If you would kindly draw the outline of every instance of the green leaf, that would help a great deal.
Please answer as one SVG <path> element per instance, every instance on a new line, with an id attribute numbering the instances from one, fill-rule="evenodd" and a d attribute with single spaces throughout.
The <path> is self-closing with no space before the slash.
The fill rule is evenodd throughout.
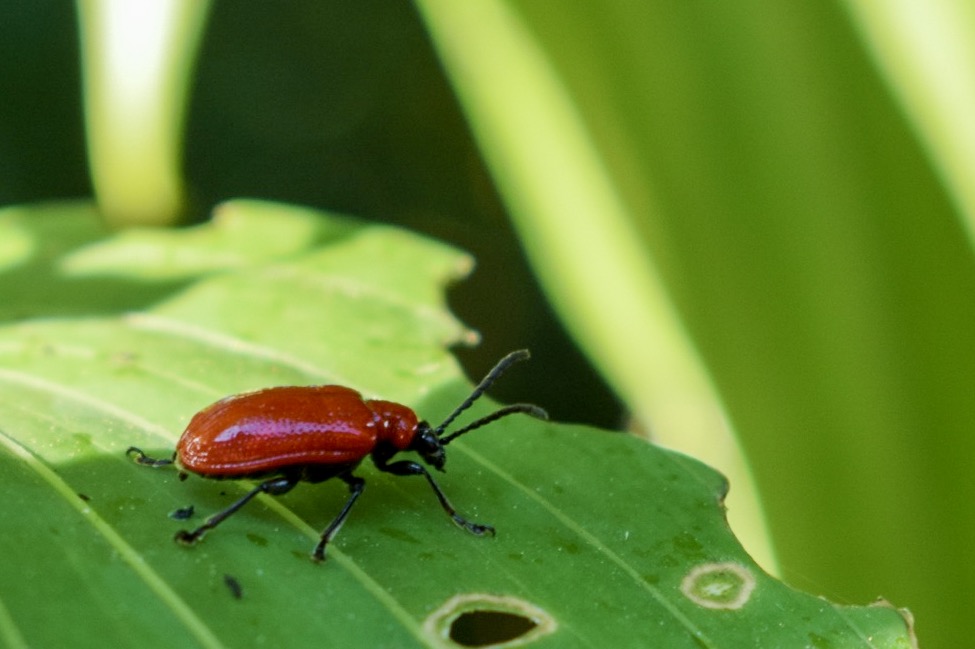
<path id="1" fill-rule="evenodd" d="M 153 298 L 110 300 L 95 292 L 90 314 L 67 317 L 54 305 L 42 316 L 0 326 L 0 476 L 6 529 L 0 539 L 0 636 L 9 646 L 326 646 L 361 647 L 459 646 L 440 635 L 453 618 L 468 621 L 493 610 L 530 620 L 532 646 L 575 647 L 910 646 L 908 625 L 888 606 L 844 607 L 795 591 L 766 575 L 745 554 L 724 521 L 725 480 L 699 462 L 626 435 L 518 417 L 506 418 L 451 445 L 446 473 L 437 480 L 464 514 L 497 527 L 497 538 L 475 538 L 449 523 L 424 480 L 383 475 L 364 463 L 367 490 L 321 566 L 307 558 L 319 534 L 348 496 L 341 482 L 302 486 L 280 498 L 260 497 L 191 549 L 172 543 L 172 534 L 191 523 L 174 521 L 166 515 L 192 503 L 199 518 L 223 508 L 249 488 L 246 483 L 178 479 L 175 471 L 137 466 L 124 455 L 129 444 L 165 457 L 193 412 L 224 395 L 270 385 L 338 383 L 407 404 L 435 422 L 446 415 L 471 389 L 445 348 L 473 337 L 444 307 L 443 286 L 471 269 L 468 256 L 399 229 L 362 225 L 301 209 L 235 201 L 222 207 L 220 219 L 194 229 L 99 235 L 93 221 L 38 236 L 44 221 L 59 221 L 55 205 L 44 209 L 28 224 L 26 208 L 0 215 L 0 227 L 25 242 L 0 251 L 4 274 L 46 267 L 49 293 L 66 297 L 83 282 L 112 280 L 146 288 Z M 271 254 L 226 255 L 226 237 L 269 236 L 278 222 L 283 234 Z M 465 418 L 491 411 L 482 399 Z M 208 248 L 222 264 L 200 262 Z M 86 218 L 77 207 L 67 209 L 80 222 Z M 529 364 L 510 371 L 539 371 Z"/>

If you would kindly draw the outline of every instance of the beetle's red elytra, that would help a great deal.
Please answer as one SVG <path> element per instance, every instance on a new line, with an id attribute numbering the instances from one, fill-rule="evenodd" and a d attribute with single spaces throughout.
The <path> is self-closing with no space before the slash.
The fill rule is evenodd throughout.
<path id="1" fill-rule="evenodd" d="M 419 422 L 414 412 L 402 405 L 378 400 L 364 400 L 358 392 L 347 387 L 328 385 L 307 387 L 275 387 L 224 398 L 194 416 L 177 445 L 177 456 L 182 469 L 210 478 L 236 478 L 260 476 L 295 464 L 332 466 L 361 460 L 372 452 L 378 444 L 387 443 L 401 451 L 409 447 Z"/>
<path id="2" fill-rule="evenodd" d="M 274 387 L 224 398 L 195 414 L 179 440 L 172 459 L 153 459 L 134 446 L 126 451 L 140 464 L 155 467 L 176 464 L 183 480 L 187 472 L 214 479 L 264 479 L 260 484 L 230 506 L 210 517 L 194 531 L 181 530 L 174 540 L 190 546 L 260 493 L 284 495 L 302 481 L 316 483 L 336 477 L 348 484 L 350 495 L 341 510 L 325 529 L 311 556 L 316 562 L 325 559 L 325 549 L 344 522 L 364 488 L 366 482 L 352 473 L 368 455 L 379 470 L 396 475 L 424 475 L 445 511 L 457 525 L 476 535 L 494 534 L 494 527 L 470 521 L 458 514 L 425 466 L 411 460 L 390 461 L 398 452 L 415 451 L 425 463 L 442 472 L 446 459 L 444 447 L 459 436 L 511 414 L 520 413 L 547 420 L 547 413 L 536 405 L 521 403 L 506 406 L 445 436 L 446 428 L 464 411 L 472 405 L 511 364 L 529 358 L 527 349 L 507 354 L 484 378 L 473 391 L 436 429 L 418 418 L 414 410 L 395 402 L 365 399 L 354 389 L 336 385 Z"/>

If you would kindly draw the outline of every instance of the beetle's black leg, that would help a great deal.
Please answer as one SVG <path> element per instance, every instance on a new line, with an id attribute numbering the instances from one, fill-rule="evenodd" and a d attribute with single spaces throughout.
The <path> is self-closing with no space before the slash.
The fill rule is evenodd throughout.
<path id="1" fill-rule="evenodd" d="M 204 523 L 193 531 L 181 530 L 174 536 L 177 542 L 187 545 L 192 545 L 197 541 L 208 531 L 214 528 L 245 505 L 259 493 L 266 493 L 272 495 L 282 495 L 294 488 L 298 482 L 297 477 L 281 477 L 264 481 L 237 501 L 222 511 L 209 517 Z"/>
<path id="2" fill-rule="evenodd" d="M 174 463 L 176 455 L 174 451 L 172 458 L 168 459 L 156 459 L 149 457 L 140 449 L 134 446 L 127 448 L 126 455 L 133 458 L 137 464 L 154 467 L 170 465 Z"/>
<path id="3" fill-rule="evenodd" d="M 350 495 L 343 508 L 323 532 L 319 541 L 312 554 L 312 560 L 319 562 L 325 560 L 325 550 L 327 545 L 338 532 L 342 526 L 350 512 L 353 505 L 364 490 L 365 480 L 361 478 L 351 475 L 351 473 L 341 474 L 338 477 L 347 483 L 349 487 Z"/>
<path id="4" fill-rule="evenodd" d="M 384 458 L 374 456 L 376 466 L 381 470 L 398 476 L 419 475 L 425 476 L 438 498 L 443 509 L 457 525 L 476 535 L 481 536 L 486 534 L 495 535 L 495 529 L 491 526 L 470 521 L 461 516 L 451 504 L 435 480 L 423 466 L 415 462 L 405 460 L 387 464 Z"/>

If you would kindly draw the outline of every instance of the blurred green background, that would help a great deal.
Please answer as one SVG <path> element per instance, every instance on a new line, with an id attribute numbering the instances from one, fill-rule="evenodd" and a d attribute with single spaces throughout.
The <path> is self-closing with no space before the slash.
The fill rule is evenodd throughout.
<path id="1" fill-rule="evenodd" d="M 485 335 L 479 348 L 457 352 L 474 377 L 508 349 L 529 346 L 549 379 L 526 384 L 515 375 L 497 390 L 498 398 L 543 403 L 556 418 L 622 428 L 626 411 L 665 442 L 693 452 L 697 442 L 675 435 L 655 409 L 667 384 L 699 386 L 689 408 L 710 411 L 738 434 L 765 509 L 781 575 L 794 586 L 841 602 L 864 603 L 881 596 L 914 612 L 924 647 L 962 646 L 975 578 L 975 520 L 970 513 L 975 470 L 975 266 L 972 254 L 970 115 L 975 17 L 965 3 L 939 0 L 916 16 L 897 3 L 698 3 L 479 2 L 457 5 L 431 0 L 416 3 L 364 2 L 215 3 L 209 18 L 189 96 L 184 168 L 193 219 L 203 219 L 218 200 L 240 196 L 301 203 L 420 230 L 467 249 L 478 259 L 478 271 L 449 294 L 456 314 Z M 70 3 L 0 3 L 0 205 L 90 195 L 84 140 L 76 16 Z M 598 181 L 606 183 L 614 212 L 574 214 L 587 183 L 558 185 L 561 159 L 534 145 L 530 118 L 580 128 Z M 597 246 L 574 246 L 557 237 L 605 223 L 646 261 L 629 269 Z M 721 444 L 705 436 L 702 455 L 732 475 L 732 495 L 747 479 L 707 455 Z M 497 21 L 473 20 L 457 7 L 499 8 Z M 594 290 L 577 279 L 601 281 L 609 306 L 595 308 Z M 629 308 L 676 324 L 647 329 Z M 652 301 L 629 287 L 664 287 Z M 539 215 L 568 196 L 566 214 Z"/>
<path id="2" fill-rule="evenodd" d="M 508 220 L 414 9 L 406 2 L 290 2 L 274 8 L 258 2 L 216 3 L 210 15 L 191 90 L 185 145 L 185 172 L 191 197 L 190 220 L 203 220 L 215 203 L 233 197 L 254 197 L 304 204 L 426 232 L 471 252 L 478 259 L 475 274 L 452 290 L 449 298 L 460 319 L 486 334 L 478 347 L 456 351 L 471 376 L 483 375 L 506 351 L 526 346 L 548 365 L 553 376 L 572 376 L 574 380 L 531 383 L 517 377 L 498 389 L 498 398 L 546 403 L 561 419 L 618 427 L 622 420 L 619 403 L 556 322 L 524 260 Z M 91 195 L 84 140 L 77 15 L 71 2 L 0 3 L 4 24 L 0 47 L 0 205 Z"/>

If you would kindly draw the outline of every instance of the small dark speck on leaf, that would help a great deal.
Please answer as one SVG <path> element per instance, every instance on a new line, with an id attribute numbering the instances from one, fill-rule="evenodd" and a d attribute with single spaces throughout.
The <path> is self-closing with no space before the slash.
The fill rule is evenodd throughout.
<path id="1" fill-rule="evenodd" d="M 417 539 L 405 531 L 399 529 L 388 527 L 382 527 L 377 531 L 393 539 L 414 544 L 421 544 L 421 541 Z"/>
<path id="2" fill-rule="evenodd" d="M 91 497 L 83 493 L 77 493 L 78 497 L 82 500 L 88 503 L 91 499 Z"/>
<path id="3" fill-rule="evenodd" d="M 234 598 L 239 600 L 242 599 L 243 591 L 241 584 L 236 578 L 228 574 L 224 574 L 224 582 Z"/>
<path id="4" fill-rule="evenodd" d="M 194 515 L 194 506 L 190 504 L 189 506 L 177 509 L 170 513 L 169 517 L 175 520 L 186 520 L 190 518 Z"/>
<path id="5" fill-rule="evenodd" d="M 268 544 L 268 540 L 264 537 L 257 534 L 251 533 L 247 533 L 246 538 L 252 543 L 257 546 L 262 547 L 266 547 Z"/>

